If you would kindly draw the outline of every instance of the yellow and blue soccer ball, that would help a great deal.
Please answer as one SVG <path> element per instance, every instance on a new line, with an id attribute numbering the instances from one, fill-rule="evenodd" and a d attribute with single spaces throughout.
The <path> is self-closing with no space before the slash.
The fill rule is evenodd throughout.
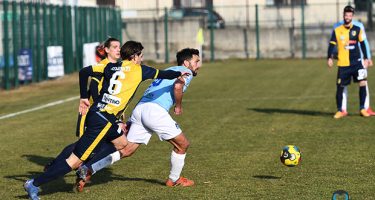
<path id="1" fill-rule="evenodd" d="M 289 167 L 293 167 L 298 165 L 300 163 L 301 159 L 301 154 L 300 150 L 297 146 L 293 145 L 286 145 L 288 146 L 284 146 L 281 152 L 280 159 L 283 164 Z"/>

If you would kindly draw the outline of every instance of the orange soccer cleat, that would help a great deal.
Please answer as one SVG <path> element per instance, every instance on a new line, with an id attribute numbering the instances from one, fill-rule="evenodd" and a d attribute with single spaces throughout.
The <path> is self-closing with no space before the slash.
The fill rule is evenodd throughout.
<path id="1" fill-rule="evenodd" d="M 360 115 L 364 117 L 370 117 L 371 116 L 367 111 L 366 109 L 361 109 L 360 111 Z"/>
<path id="2" fill-rule="evenodd" d="M 371 116 L 375 116 L 375 112 L 369 107 L 366 111 L 367 111 L 367 113 Z"/>
<path id="3" fill-rule="evenodd" d="M 83 191 L 85 184 L 89 182 L 91 178 L 92 173 L 91 172 L 87 167 L 83 166 L 84 167 L 80 167 L 76 172 L 76 176 L 77 175 L 75 187 L 76 187 L 76 191 L 81 192 Z"/>
<path id="4" fill-rule="evenodd" d="M 166 182 L 166 186 L 171 187 L 180 186 L 185 187 L 189 187 L 194 185 L 194 181 L 192 180 L 190 180 L 181 176 L 176 182 L 174 182 L 170 179 L 169 178 Z"/>
<path id="5" fill-rule="evenodd" d="M 342 118 L 348 115 L 349 114 L 345 111 L 340 111 L 336 112 L 334 116 L 333 117 L 333 118 L 338 119 Z"/>

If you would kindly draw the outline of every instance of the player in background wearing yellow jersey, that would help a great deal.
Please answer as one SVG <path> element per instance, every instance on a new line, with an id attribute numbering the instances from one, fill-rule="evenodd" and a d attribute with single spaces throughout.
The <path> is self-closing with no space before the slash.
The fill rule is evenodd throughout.
<path id="1" fill-rule="evenodd" d="M 127 144 L 127 140 L 125 136 L 122 132 L 122 125 L 118 124 L 118 120 L 123 113 L 139 85 L 144 80 L 157 78 L 162 79 L 173 79 L 189 73 L 183 73 L 171 70 L 159 70 L 141 64 L 143 57 L 143 47 L 141 43 L 134 41 L 127 41 L 121 48 L 120 53 L 123 61 L 116 63 L 109 63 L 105 66 L 91 66 L 81 69 L 79 74 L 80 82 L 80 98 L 79 112 L 86 115 L 86 128 L 84 134 L 79 138 L 71 155 L 66 159 L 62 158 L 56 161 L 43 173 L 35 178 L 25 181 L 24 188 L 31 199 L 38 199 L 39 186 L 62 176 L 79 167 L 83 162 L 87 160 L 94 150 L 100 150 L 101 143 L 112 143 L 116 150 L 122 150 Z M 104 76 L 103 85 L 99 97 L 91 107 L 88 97 L 87 84 L 89 77 L 96 73 L 100 73 Z"/>
<path id="2" fill-rule="evenodd" d="M 120 55 L 120 42 L 118 39 L 110 37 L 103 44 L 98 46 L 96 50 L 96 53 L 97 61 L 99 61 L 97 65 L 101 65 L 105 66 L 109 63 L 114 63 L 118 62 L 121 56 Z M 94 101 L 94 100 L 98 98 L 102 87 L 103 76 L 99 73 L 97 73 L 91 77 L 91 81 L 89 87 L 89 96 L 90 106 Z M 80 113 L 78 119 L 77 124 L 77 128 L 76 135 L 80 137 L 81 137 L 84 131 L 85 123 L 84 123 L 86 115 L 81 115 Z"/>
<path id="3" fill-rule="evenodd" d="M 362 30 L 362 33 L 364 37 L 364 42 L 367 50 L 368 60 L 368 65 L 370 68 L 373 64 L 371 54 L 371 48 L 366 35 L 365 28 L 362 22 L 353 19 L 352 21 L 353 25 L 359 26 Z M 366 93 L 365 108 L 367 111 L 371 116 L 375 116 L 375 112 L 371 109 L 370 104 L 370 95 L 368 86 L 367 82 L 366 89 Z M 343 115 L 348 115 L 347 108 L 348 91 L 348 87 L 346 86 L 345 85 L 343 94 L 342 111 Z M 344 24 L 344 20 L 338 21 L 340 22 L 335 23 L 333 29 L 334 29 Z M 352 6 L 349 5 L 344 8 L 344 10 L 352 9 L 354 13 L 354 9 Z M 337 48 L 335 48 L 334 51 L 335 56 L 333 57 L 337 58 Z"/>
<path id="4" fill-rule="evenodd" d="M 370 115 L 365 108 L 367 77 L 368 58 L 366 46 L 364 42 L 365 36 L 362 29 L 358 26 L 352 23 L 352 19 L 355 11 L 350 7 L 345 7 L 343 15 L 344 20 L 344 24 L 335 28 L 332 33 L 328 50 L 327 63 L 330 69 L 333 65 L 333 60 L 332 58 L 334 46 L 337 46 L 338 54 L 338 60 L 337 64 L 338 68 L 337 81 L 336 102 L 338 110 L 334 116 L 335 120 L 346 116 L 342 109 L 343 90 L 345 86 L 349 85 L 352 79 L 355 82 L 359 82 L 359 96 L 360 104 L 359 108 L 361 117 L 369 117 Z M 363 59 L 362 61 L 361 50 L 363 54 Z"/>

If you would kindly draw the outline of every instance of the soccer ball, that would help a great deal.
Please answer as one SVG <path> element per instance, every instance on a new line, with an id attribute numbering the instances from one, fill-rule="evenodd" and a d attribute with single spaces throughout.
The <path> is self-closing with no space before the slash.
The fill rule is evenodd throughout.
<path id="1" fill-rule="evenodd" d="M 294 145 L 288 145 L 284 147 L 283 148 L 281 152 L 280 159 L 283 164 L 289 167 L 293 167 L 298 165 L 300 163 L 301 159 L 301 153 L 298 147 Z"/>

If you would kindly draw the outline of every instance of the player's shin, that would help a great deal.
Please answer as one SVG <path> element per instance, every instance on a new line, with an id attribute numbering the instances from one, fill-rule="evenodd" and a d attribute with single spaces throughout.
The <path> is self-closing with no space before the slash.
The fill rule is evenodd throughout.
<path id="1" fill-rule="evenodd" d="M 342 100 L 342 105 L 341 107 L 343 112 L 346 112 L 347 111 L 347 107 L 348 91 L 348 86 L 344 86 Z"/>
<path id="2" fill-rule="evenodd" d="M 186 156 L 186 152 L 185 154 L 177 154 L 176 152 L 172 151 L 171 156 L 171 169 L 170 173 L 169 178 L 170 179 L 174 182 L 176 182 L 180 177 L 182 170 L 184 166 L 184 161 Z"/>
<path id="3" fill-rule="evenodd" d="M 370 108 L 370 95 L 369 91 L 368 84 L 366 84 L 366 96 L 364 106 L 366 110 Z"/>
<path id="4" fill-rule="evenodd" d="M 360 110 L 365 109 L 365 105 L 366 95 L 367 94 L 366 90 L 366 86 L 360 86 L 359 90 L 360 106 Z"/>
<path id="5" fill-rule="evenodd" d="M 343 96 L 344 86 L 338 85 L 337 84 L 336 98 L 336 102 L 338 111 L 342 111 L 342 102 Z"/>
<path id="6" fill-rule="evenodd" d="M 94 163 L 89 168 L 93 174 L 102 169 L 113 164 L 121 159 L 120 152 L 118 151 L 115 152 Z"/>
<path id="7" fill-rule="evenodd" d="M 68 173 L 72 170 L 70 166 L 68 164 L 65 159 L 60 159 L 58 160 L 57 160 L 42 174 L 36 178 L 34 180 L 33 184 L 38 187 L 43 184 L 46 183 L 63 176 Z"/>

